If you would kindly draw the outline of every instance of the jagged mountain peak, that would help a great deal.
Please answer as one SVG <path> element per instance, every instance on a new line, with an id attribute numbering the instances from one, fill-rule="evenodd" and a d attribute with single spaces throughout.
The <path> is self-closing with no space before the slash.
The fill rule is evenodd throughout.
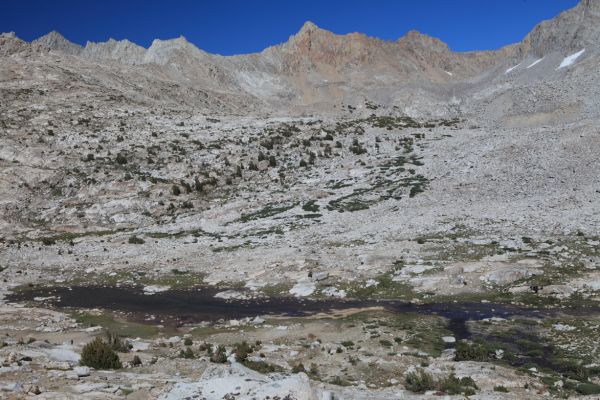
<path id="1" fill-rule="evenodd" d="M 97 42 L 87 41 L 85 47 L 104 46 L 116 46 L 118 45 L 123 46 L 127 46 L 131 45 L 144 48 L 143 47 L 136 44 L 127 39 L 123 39 L 117 40 L 113 38 L 109 38 L 107 41 L 103 42 Z"/>
<path id="2" fill-rule="evenodd" d="M 306 21 L 302 26 L 298 32 L 290 36 L 289 40 L 283 44 L 289 46 L 293 46 L 299 43 L 309 43 L 316 40 L 323 39 L 331 38 L 335 36 L 339 36 L 330 31 L 323 29 L 319 27 L 311 21 Z"/>
<path id="3" fill-rule="evenodd" d="M 565 54 L 571 52 L 580 50 L 586 47 L 596 47 L 600 46 L 600 0 L 583 0 L 575 7 L 563 12 L 556 17 L 542 22 L 535 27 L 525 38 L 522 43 L 523 48 L 525 52 L 530 52 L 539 56 L 555 51 Z"/>
<path id="4" fill-rule="evenodd" d="M 62 34 L 55 30 L 53 30 L 38 38 L 37 41 L 47 40 L 58 41 L 67 41 L 67 40 Z"/>
<path id="5" fill-rule="evenodd" d="M 75 55 L 79 54 L 82 50 L 82 46 L 74 43 L 65 38 L 62 34 L 55 30 L 54 30 L 42 36 L 32 42 L 32 43 L 40 46 L 46 49 L 51 50 L 55 50 L 63 52 L 68 54 Z"/>
<path id="6" fill-rule="evenodd" d="M 306 39 L 307 38 L 330 38 L 334 37 L 341 38 L 353 39 L 360 38 L 368 38 L 376 40 L 375 38 L 371 38 L 364 34 L 363 33 L 355 32 L 344 34 L 337 34 L 333 32 L 326 29 L 320 27 L 311 21 L 306 21 L 301 28 L 297 33 L 291 36 L 289 42 L 292 42 Z"/>
<path id="7" fill-rule="evenodd" d="M 431 51 L 448 51 L 449 49 L 447 44 L 441 40 L 437 38 L 431 36 L 420 32 L 416 30 L 411 30 L 402 37 L 396 42 L 403 47 L 414 48 L 423 48 L 427 49 Z"/>
<path id="8" fill-rule="evenodd" d="M 181 35 L 177 38 L 162 40 L 164 39 L 156 39 L 154 40 L 146 53 L 144 60 L 146 62 L 152 62 L 160 64 L 166 64 L 167 62 L 171 62 L 173 57 L 177 57 L 181 61 L 185 61 L 191 59 L 205 59 L 209 54 L 200 49 Z"/>
<path id="9" fill-rule="evenodd" d="M 306 21 L 301 28 L 298 33 L 299 34 L 301 34 L 318 30 L 322 30 L 316 24 L 311 21 Z"/>
<path id="10" fill-rule="evenodd" d="M 5 32 L 0 35 L 0 55 L 4 56 L 7 55 L 11 55 L 26 50 L 30 45 L 16 36 L 15 32 Z"/>
<path id="11" fill-rule="evenodd" d="M 118 40 L 111 38 L 105 42 L 87 42 L 85 47 L 81 53 L 84 57 L 96 60 L 106 59 L 115 60 L 127 64 L 138 64 L 142 62 L 146 49 L 126 39 Z"/>
<path id="12" fill-rule="evenodd" d="M 183 46 L 190 46 L 197 47 L 194 45 L 185 38 L 185 36 L 181 35 L 179 37 L 170 39 L 154 39 L 150 47 L 150 48 L 158 46 L 162 46 L 167 45 L 182 47 Z"/>

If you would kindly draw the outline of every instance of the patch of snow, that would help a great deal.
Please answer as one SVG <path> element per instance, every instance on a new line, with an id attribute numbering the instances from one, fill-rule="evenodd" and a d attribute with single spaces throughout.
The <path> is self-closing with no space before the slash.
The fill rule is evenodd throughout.
<path id="1" fill-rule="evenodd" d="M 453 75 L 452 73 L 448 71 L 443 71 L 450 76 L 454 76 Z"/>
<path id="2" fill-rule="evenodd" d="M 585 49 L 582 49 L 582 50 L 576 53 L 571 55 L 564 58 L 560 65 L 557 69 L 559 69 L 570 66 L 571 65 L 585 52 Z"/>
<path id="3" fill-rule="evenodd" d="M 554 324 L 553 327 L 554 330 L 567 332 L 572 331 L 576 329 L 574 326 L 558 323 L 559 324 Z"/>
<path id="4" fill-rule="evenodd" d="M 49 300 L 55 299 L 58 297 L 54 296 L 41 297 L 37 296 L 39 297 L 34 297 L 33 300 L 37 302 L 41 302 Z"/>
<path id="5" fill-rule="evenodd" d="M 241 300 L 246 300 L 250 297 L 246 294 L 235 290 L 225 290 L 227 291 L 220 292 L 214 295 L 215 298 L 225 299 L 228 300 L 232 299 Z"/>
<path id="6" fill-rule="evenodd" d="M 252 280 L 248 280 L 250 281 L 246 282 L 245 287 L 251 290 L 252 291 L 256 291 L 266 286 L 266 282 L 262 281 Z"/>
<path id="7" fill-rule="evenodd" d="M 367 288 L 373 286 L 377 286 L 379 282 L 373 279 L 368 279 L 370 280 L 367 280 L 364 287 Z"/>
<path id="8" fill-rule="evenodd" d="M 521 64 L 521 63 L 518 64 L 510 68 L 505 71 L 505 74 L 509 74 L 510 73 L 514 70 L 518 68 Z"/>
<path id="9" fill-rule="evenodd" d="M 333 287 L 328 287 L 322 290 L 322 294 L 329 297 L 344 298 L 346 297 L 346 291 L 342 289 L 340 289 Z"/>
<path id="10" fill-rule="evenodd" d="M 297 282 L 289 291 L 289 293 L 297 297 L 302 297 L 311 295 L 316 289 L 316 285 L 312 282 Z"/>
<path id="11" fill-rule="evenodd" d="M 143 289 L 144 294 L 149 295 L 153 295 L 153 294 L 166 291 L 170 289 L 170 286 L 162 285 L 148 285 L 150 286 L 145 286 Z"/>
<path id="12" fill-rule="evenodd" d="M 535 61 L 525 68 L 528 69 L 529 69 L 541 62 L 544 58 L 544 57 L 541 58 Z"/>

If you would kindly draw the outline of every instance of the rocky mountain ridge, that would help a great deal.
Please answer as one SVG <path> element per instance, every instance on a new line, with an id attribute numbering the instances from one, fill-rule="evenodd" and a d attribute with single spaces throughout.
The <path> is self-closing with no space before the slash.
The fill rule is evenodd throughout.
<path id="1" fill-rule="evenodd" d="M 600 28 L 600 0 L 583 0 L 578 6 L 536 26 L 521 42 L 497 50 L 468 52 L 453 52 L 446 43 L 413 30 L 396 41 L 385 41 L 358 33 L 339 35 L 320 28 L 311 22 L 305 23 L 298 33 L 291 36 L 287 42 L 267 48 L 259 53 L 234 56 L 222 56 L 208 53 L 198 48 L 183 37 L 167 40 L 155 40 L 148 49 L 124 39 L 119 41 L 112 39 L 102 43 L 89 42 L 83 47 L 69 41 L 56 32 L 52 32 L 28 44 L 11 35 L 3 34 L 1 52 L 8 55 L 27 50 L 35 54 L 48 50 L 57 57 L 76 57 L 81 63 L 115 64 L 134 68 L 139 72 L 143 70 L 153 78 L 194 90 L 209 90 L 218 92 L 229 98 L 241 95 L 256 107 L 267 109 L 302 109 L 318 107 L 332 110 L 344 103 L 357 105 L 368 99 L 386 106 L 398 106 L 406 111 L 409 98 L 416 98 L 424 103 L 426 108 L 435 103 L 447 103 L 451 98 L 464 95 L 464 87 L 471 87 L 473 82 L 490 87 L 501 71 L 528 60 L 564 57 L 586 48 L 585 54 L 579 60 L 596 55 L 599 42 Z M 179 96 L 185 102 L 190 102 L 187 95 Z"/>

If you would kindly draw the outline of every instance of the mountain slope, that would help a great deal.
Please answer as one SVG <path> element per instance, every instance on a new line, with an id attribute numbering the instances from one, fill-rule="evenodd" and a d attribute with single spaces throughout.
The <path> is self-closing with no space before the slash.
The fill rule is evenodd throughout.
<path id="1" fill-rule="evenodd" d="M 412 30 L 397 41 L 385 41 L 358 33 L 339 35 L 320 28 L 310 22 L 305 23 L 298 33 L 291 36 L 287 42 L 270 47 L 259 53 L 226 57 L 204 52 L 182 37 L 169 40 L 157 40 L 147 49 L 125 40 L 96 43 L 88 42 L 84 48 L 70 42 L 54 31 L 36 40 L 29 46 L 15 37 L 4 36 L 0 49 L 3 54 L 29 52 L 33 58 L 42 50 L 51 50 L 55 57 L 77 57 L 76 65 L 91 63 L 108 65 L 120 71 L 126 70 L 137 71 L 151 80 L 156 79 L 190 90 L 180 92 L 172 99 L 169 91 L 152 95 L 153 100 L 164 96 L 166 100 L 194 104 L 193 93 L 208 90 L 236 104 L 242 98 L 254 108 L 300 111 L 314 109 L 334 111 L 343 104 L 359 105 L 368 100 L 388 107 L 397 106 L 406 112 L 444 114 L 455 112 L 456 108 L 452 103 L 469 104 L 469 98 L 487 96 L 512 87 L 562 79 L 574 65 L 558 69 L 564 57 L 581 51 L 572 64 L 596 57 L 600 38 L 600 0 L 583 0 L 578 6 L 536 26 L 521 42 L 495 51 L 454 52 L 442 41 Z"/>

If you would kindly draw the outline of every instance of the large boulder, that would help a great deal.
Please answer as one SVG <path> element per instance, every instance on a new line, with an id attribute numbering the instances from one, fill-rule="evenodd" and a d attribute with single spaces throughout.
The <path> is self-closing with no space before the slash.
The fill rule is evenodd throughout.
<path id="1" fill-rule="evenodd" d="M 230 365 L 215 365 L 208 367 L 198 382 L 183 382 L 177 383 L 161 395 L 158 399 L 165 400 L 173 400 L 185 398 L 202 398 L 208 400 L 220 400 L 235 395 L 236 400 L 274 398 L 290 398 L 298 400 L 317 400 L 316 394 L 311 387 L 309 379 L 304 373 L 291 375 L 275 374 L 263 375 L 234 362 Z"/>

